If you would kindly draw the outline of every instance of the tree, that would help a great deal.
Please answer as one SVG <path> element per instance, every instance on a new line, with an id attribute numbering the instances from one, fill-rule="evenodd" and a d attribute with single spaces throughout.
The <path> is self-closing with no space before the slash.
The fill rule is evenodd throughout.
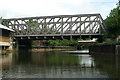
<path id="1" fill-rule="evenodd" d="M 36 21 L 30 20 L 25 23 L 30 26 L 32 27 L 30 28 L 34 28 L 38 26 L 35 24 L 39 23 Z"/>
<path id="2" fill-rule="evenodd" d="M 106 19 L 105 20 L 106 25 L 107 27 L 107 32 L 108 30 L 107 35 L 107 37 L 109 37 L 113 39 L 115 39 L 119 34 L 120 36 L 120 16 L 118 7 L 116 8 L 115 8 L 112 10 L 111 11 L 109 15 L 109 17 L 108 15 Z"/>

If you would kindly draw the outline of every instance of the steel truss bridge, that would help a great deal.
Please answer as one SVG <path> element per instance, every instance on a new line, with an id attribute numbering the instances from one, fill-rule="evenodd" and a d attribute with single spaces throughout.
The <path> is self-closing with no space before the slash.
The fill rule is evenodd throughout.
<path id="1" fill-rule="evenodd" d="M 13 29 L 15 31 L 14 36 L 17 39 L 69 39 L 74 38 L 89 37 L 98 37 L 103 34 L 106 30 L 105 29 L 105 25 L 103 20 L 100 14 L 81 14 L 77 15 L 68 15 L 52 16 L 48 16 L 36 17 L 20 18 L 4 19 L 2 23 L 3 24 L 9 28 Z"/>

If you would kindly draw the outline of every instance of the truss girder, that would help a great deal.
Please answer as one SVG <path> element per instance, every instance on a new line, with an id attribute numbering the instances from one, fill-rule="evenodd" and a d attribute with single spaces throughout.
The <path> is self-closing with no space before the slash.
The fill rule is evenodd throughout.
<path id="1" fill-rule="evenodd" d="M 105 31 L 105 26 L 102 18 L 100 14 L 82 14 L 78 15 L 69 15 L 53 16 L 49 16 L 37 17 L 21 18 L 5 19 L 3 20 L 3 24 L 12 29 L 15 30 L 15 35 L 41 35 L 58 34 L 62 35 L 65 34 L 102 34 L 100 30 Z"/>

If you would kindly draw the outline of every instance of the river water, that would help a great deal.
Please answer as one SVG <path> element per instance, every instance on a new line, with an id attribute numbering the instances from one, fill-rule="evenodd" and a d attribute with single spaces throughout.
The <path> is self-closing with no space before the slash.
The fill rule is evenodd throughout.
<path id="1" fill-rule="evenodd" d="M 2 58 L 2 78 L 120 78 L 120 67 L 119 69 L 120 64 L 120 60 L 118 56 L 108 55 L 96 55 L 82 54 L 78 54 L 82 51 L 48 51 L 34 52 L 27 51 L 21 50 L 23 51 L 15 52 L 11 53 L 7 55 L 3 55 Z M 78 52 L 78 53 L 77 55 L 76 52 Z M 73 53 L 75 52 L 75 54 Z"/>

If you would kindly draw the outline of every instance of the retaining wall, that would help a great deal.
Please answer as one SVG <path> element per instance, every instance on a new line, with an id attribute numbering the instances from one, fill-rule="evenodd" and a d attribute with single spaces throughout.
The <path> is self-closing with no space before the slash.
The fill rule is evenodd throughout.
<path id="1" fill-rule="evenodd" d="M 120 56 L 120 45 L 116 45 L 116 54 L 119 54 Z"/>
<path id="2" fill-rule="evenodd" d="M 101 54 L 120 54 L 120 44 L 101 44 L 97 45 L 91 45 L 89 48 L 90 54 L 100 53 Z"/>

